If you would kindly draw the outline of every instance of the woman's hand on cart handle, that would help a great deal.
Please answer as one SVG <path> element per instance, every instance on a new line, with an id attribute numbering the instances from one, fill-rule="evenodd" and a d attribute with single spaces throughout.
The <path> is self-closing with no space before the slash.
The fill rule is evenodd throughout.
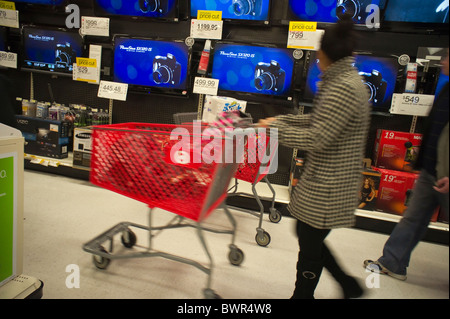
<path id="1" fill-rule="evenodd" d="M 268 117 L 270 118 L 260 119 L 258 122 L 257 127 L 263 127 L 267 128 L 269 127 L 271 123 L 272 123 L 277 119 L 274 117 Z"/>

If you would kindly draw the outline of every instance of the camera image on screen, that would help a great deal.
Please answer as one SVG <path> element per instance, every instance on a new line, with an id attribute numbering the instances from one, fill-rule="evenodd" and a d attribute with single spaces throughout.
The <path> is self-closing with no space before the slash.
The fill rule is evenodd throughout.
<path id="1" fill-rule="evenodd" d="M 144 13 L 147 13 L 158 12 L 162 14 L 170 12 L 169 11 L 169 5 L 168 0 L 139 0 L 139 6 L 140 10 Z"/>
<path id="2" fill-rule="evenodd" d="M 353 20 L 357 23 L 365 21 L 369 13 L 365 12 L 368 5 L 372 4 L 372 0 L 338 0 L 337 4 L 336 13 L 337 17 L 340 18 L 345 14 L 347 14 L 351 16 Z"/>
<path id="3" fill-rule="evenodd" d="M 55 57 L 55 63 L 57 68 L 60 69 L 64 69 L 68 70 L 74 65 L 72 64 L 76 62 L 76 54 L 75 50 L 73 50 L 70 43 L 66 42 L 65 44 L 56 44 Z"/>
<path id="4" fill-rule="evenodd" d="M 255 81 L 254 79 L 255 88 L 259 91 L 265 91 L 267 90 L 275 92 L 282 92 L 284 88 L 286 74 L 277 61 L 272 60 L 270 63 L 260 62 L 257 65 L 255 69 Z"/>
<path id="5" fill-rule="evenodd" d="M 241 16 L 246 15 L 257 16 L 261 15 L 262 9 L 262 0 L 233 0 L 232 3 L 232 7 L 233 11 L 236 16 Z"/>
<path id="6" fill-rule="evenodd" d="M 387 88 L 387 82 L 383 78 L 380 72 L 373 69 L 371 73 L 363 72 L 358 72 L 364 78 L 363 83 L 368 86 L 370 95 L 369 101 L 374 105 L 378 105 L 383 103 Z"/>
<path id="7" fill-rule="evenodd" d="M 153 79 L 156 84 L 167 84 L 176 85 L 180 84 L 181 76 L 181 64 L 177 62 L 175 57 L 169 53 L 165 56 L 155 56 L 153 63 Z"/>

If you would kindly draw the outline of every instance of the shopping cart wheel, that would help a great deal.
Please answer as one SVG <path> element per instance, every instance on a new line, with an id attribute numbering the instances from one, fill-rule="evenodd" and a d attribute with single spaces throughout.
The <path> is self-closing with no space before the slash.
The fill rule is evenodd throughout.
<path id="1" fill-rule="evenodd" d="M 270 234 L 265 231 L 261 231 L 263 232 L 258 231 L 255 237 L 255 239 L 258 245 L 265 247 L 266 246 L 270 244 L 271 239 Z"/>
<path id="2" fill-rule="evenodd" d="M 280 212 L 275 208 L 269 208 L 270 213 L 269 214 L 269 220 L 274 223 L 278 223 L 281 220 L 282 216 Z"/>
<path id="3" fill-rule="evenodd" d="M 102 256 L 96 255 L 94 255 L 93 258 L 93 262 L 96 267 L 103 270 L 107 268 L 111 260 L 108 258 Z M 107 253 L 106 249 L 101 246 L 99 250 L 102 252 Z"/>
<path id="4" fill-rule="evenodd" d="M 207 299 L 223 299 L 211 289 L 209 288 L 207 288 L 203 290 L 203 292 L 206 300 Z"/>
<path id="5" fill-rule="evenodd" d="M 134 232 L 133 232 L 129 229 L 128 229 L 122 233 L 121 240 L 122 244 L 127 248 L 131 248 L 136 244 L 137 240 L 137 238 Z"/>
<path id="6" fill-rule="evenodd" d="M 238 266 L 243 262 L 244 258 L 244 254 L 242 250 L 238 248 L 231 248 L 228 256 L 229 260 L 232 265 Z"/>

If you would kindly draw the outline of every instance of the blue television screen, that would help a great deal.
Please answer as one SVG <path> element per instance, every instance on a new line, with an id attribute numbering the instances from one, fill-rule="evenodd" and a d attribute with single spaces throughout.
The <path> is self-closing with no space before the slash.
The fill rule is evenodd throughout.
<path id="1" fill-rule="evenodd" d="M 191 0 L 191 17 L 197 17 L 198 10 L 203 10 L 222 11 L 222 18 L 225 19 L 248 20 L 261 21 L 267 21 L 269 18 L 270 4 L 270 0 Z"/>
<path id="2" fill-rule="evenodd" d="M 217 43 L 214 49 L 212 73 L 212 78 L 219 79 L 219 89 L 223 90 L 279 96 L 288 97 L 291 92 L 291 85 L 293 77 L 294 63 L 293 50 L 289 49 L 276 48 L 261 46 L 255 46 L 236 44 Z"/>
<path id="3" fill-rule="evenodd" d="M 380 57 L 368 55 L 357 55 L 355 59 L 355 66 L 362 77 L 363 82 L 367 85 L 370 93 L 370 101 L 373 107 L 378 108 L 385 108 L 390 107 L 390 102 L 396 86 L 398 70 L 398 63 L 395 58 L 387 57 Z M 318 66 L 318 60 L 315 52 L 312 52 L 306 82 L 304 99 L 311 100 L 317 92 L 321 72 Z"/>
<path id="4" fill-rule="evenodd" d="M 183 41 L 164 41 L 158 40 L 116 37 L 114 41 L 114 81 L 144 87 L 153 87 L 165 89 L 179 89 L 183 90 L 187 88 L 188 82 L 189 56 L 190 53 L 189 48 Z"/>
<path id="5" fill-rule="evenodd" d="M 129 16 L 157 18 L 172 18 L 176 16 L 177 0 L 114 0 L 95 0 L 96 3 L 106 14 Z"/>
<path id="6" fill-rule="evenodd" d="M 30 27 L 23 27 L 23 34 L 24 51 L 23 58 L 23 67 L 36 70 L 63 73 L 72 73 L 73 69 L 73 63 L 76 63 L 76 57 L 81 57 L 83 53 L 83 41 L 78 32 L 71 32 L 62 30 L 46 29 L 42 29 Z"/>
<path id="7" fill-rule="evenodd" d="M 355 24 L 365 24 L 366 20 L 373 11 L 368 5 L 376 5 L 381 10 L 383 11 L 386 0 L 289 0 L 289 7 L 290 15 L 302 21 L 313 21 L 323 23 L 334 23 L 338 20 L 340 15 L 345 13 L 351 16 Z"/>
<path id="8" fill-rule="evenodd" d="M 385 21 L 400 22 L 429 23 L 449 23 L 449 4 L 448 0 L 425 0 L 427 1 L 419 0 L 389 0 L 384 16 Z"/>

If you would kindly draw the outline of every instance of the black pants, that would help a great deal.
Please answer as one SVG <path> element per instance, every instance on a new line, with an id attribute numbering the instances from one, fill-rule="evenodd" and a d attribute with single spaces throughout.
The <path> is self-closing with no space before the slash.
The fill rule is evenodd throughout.
<path id="1" fill-rule="evenodd" d="M 315 228 L 299 220 L 297 222 L 297 233 L 300 249 L 304 257 L 312 261 L 321 261 L 326 253 L 329 251 L 324 242 L 325 238 L 327 237 L 331 230 L 329 229 L 321 229 Z"/>

